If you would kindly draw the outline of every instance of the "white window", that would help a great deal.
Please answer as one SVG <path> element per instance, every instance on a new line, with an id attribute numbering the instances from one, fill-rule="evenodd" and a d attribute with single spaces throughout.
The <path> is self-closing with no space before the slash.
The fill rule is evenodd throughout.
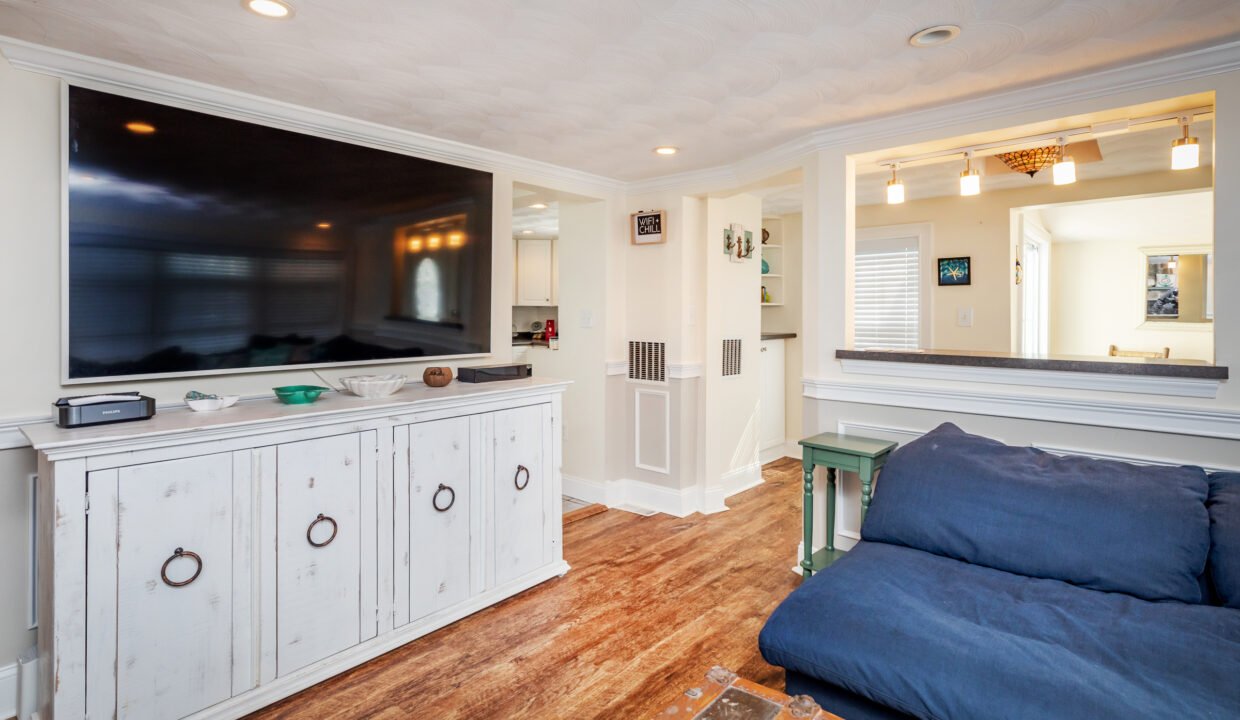
<path id="1" fill-rule="evenodd" d="M 923 256 L 930 254 L 930 228 L 929 224 L 918 224 L 858 229 L 856 233 L 854 299 L 854 349 L 916 349 L 930 346 L 928 327 L 928 284 L 925 277 Z"/>

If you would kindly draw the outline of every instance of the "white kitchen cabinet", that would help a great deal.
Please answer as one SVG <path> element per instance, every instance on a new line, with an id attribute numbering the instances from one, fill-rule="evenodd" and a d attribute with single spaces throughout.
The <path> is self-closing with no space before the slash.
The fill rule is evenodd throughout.
<path id="1" fill-rule="evenodd" d="M 558 493 L 552 494 L 551 408 L 544 404 L 499 411 L 490 416 L 493 454 L 489 467 L 493 499 L 493 584 L 501 585 L 535 570 L 553 556 L 558 539 L 552 535 L 551 518 L 556 517 L 555 530 L 559 528 L 558 514 L 552 506 L 559 502 Z"/>
<path id="2" fill-rule="evenodd" d="M 248 625 L 248 614 L 234 614 L 234 605 L 246 606 L 247 582 L 234 584 L 234 571 L 249 571 L 244 559 L 249 533 L 237 525 L 250 517 L 243 506 L 248 503 L 248 452 L 216 454 L 95 471 L 88 476 L 92 505 L 87 541 L 91 583 L 93 620 L 115 619 L 100 628 L 88 619 L 90 660 L 105 665 L 105 671 L 87 675 L 86 694 L 89 717 L 144 718 L 181 718 L 225 700 L 251 686 L 245 673 L 233 681 L 234 649 L 240 657 L 248 657 L 248 628 L 233 627 L 234 621 Z M 240 549 L 244 567 L 235 567 Z"/>
<path id="3" fill-rule="evenodd" d="M 39 720 L 98 718 L 236 719 L 569 570 L 561 552 L 560 459 L 561 395 L 567 383 L 533 377 L 500 385 L 410 386 L 395 396 L 371 400 L 330 393 L 311 407 L 248 402 L 212 415 L 170 409 L 143 423 L 65 430 L 46 424 L 22 428 L 39 455 L 38 510 Z"/>
<path id="4" fill-rule="evenodd" d="M 760 343 L 760 378 L 759 433 L 760 449 L 764 450 L 783 445 L 786 440 L 785 417 L 785 342 L 781 340 L 767 340 Z"/>
<path id="5" fill-rule="evenodd" d="M 374 504 L 362 509 L 364 463 L 375 464 L 374 432 L 333 436 L 277 445 L 277 509 L 276 513 L 277 579 L 277 676 L 283 676 L 361 642 L 363 624 L 375 625 L 374 607 L 361 607 L 362 583 L 375 583 L 374 572 L 364 572 L 362 537 L 375 531 Z M 375 475 L 371 471 L 364 480 L 373 485 Z"/>
<path id="6" fill-rule="evenodd" d="M 454 417 L 415 424 L 396 431 L 406 434 L 409 460 L 408 478 L 402 478 L 408 485 L 409 568 L 408 589 L 410 611 L 407 620 L 416 620 L 469 599 L 474 591 L 471 584 L 478 560 L 471 525 L 476 511 L 474 485 L 476 481 L 472 453 L 476 444 L 470 439 L 475 419 L 468 417 Z"/>
<path id="7" fill-rule="evenodd" d="M 553 241 L 549 239 L 535 238 L 518 238 L 516 242 L 516 275 L 514 304 L 520 306 L 551 306 L 556 304 L 555 289 L 554 254 Z"/>

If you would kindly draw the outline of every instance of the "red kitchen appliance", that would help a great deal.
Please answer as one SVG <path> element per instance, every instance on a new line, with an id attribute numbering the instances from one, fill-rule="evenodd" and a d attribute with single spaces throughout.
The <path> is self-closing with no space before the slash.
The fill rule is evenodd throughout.
<path id="1" fill-rule="evenodd" d="M 555 319 L 548 319 L 545 323 L 544 327 L 545 333 L 545 337 L 549 338 L 557 336 L 556 327 L 556 323 Z"/>

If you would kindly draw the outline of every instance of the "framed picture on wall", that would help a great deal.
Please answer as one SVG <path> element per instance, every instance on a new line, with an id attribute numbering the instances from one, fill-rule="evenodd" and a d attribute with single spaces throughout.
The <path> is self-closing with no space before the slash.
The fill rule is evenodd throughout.
<path id="1" fill-rule="evenodd" d="M 952 258 L 938 258 L 938 286 L 946 286 L 971 285 L 971 257 L 956 257 Z"/>
<path id="2" fill-rule="evenodd" d="M 666 212 L 661 210 L 635 212 L 631 214 L 631 245 L 647 245 L 662 244 L 666 242 L 665 226 L 666 222 Z"/>

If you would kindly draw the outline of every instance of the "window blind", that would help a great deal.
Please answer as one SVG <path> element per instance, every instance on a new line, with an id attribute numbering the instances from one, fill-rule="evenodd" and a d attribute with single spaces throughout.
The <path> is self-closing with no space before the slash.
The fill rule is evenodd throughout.
<path id="1" fill-rule="evenodd" d="M 918 236 L 858 241 L 856 247 L 854 297 L 854 346 L 858 349 L 880 348 L 887 349 L 915 349 L 920 347 L 920 283 L 920 258 Z"/>

